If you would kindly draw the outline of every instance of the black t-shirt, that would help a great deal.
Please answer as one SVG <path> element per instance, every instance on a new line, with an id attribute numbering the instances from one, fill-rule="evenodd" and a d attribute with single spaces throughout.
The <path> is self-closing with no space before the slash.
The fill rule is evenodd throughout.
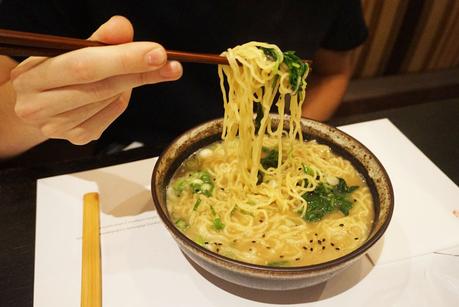
<path id="1" fill-rule="evenodd" d="M 222 1 L 209 0 L 189 1 L 101 0 L 97 1 L 83 0 L 76 1 L 60 0 L 3 0 L 0 6 L 0 27 L 18 30 L 86 38 L 113 15 L 124 15 L 134 24 L 135 40 L 157 41 L 168 49 L 198 52 L 219 53 L 236 45 L 255 40 L 277 44 L 283 50 L 295 50 L 301 58 L 312 58 L 317 49 L 348 50 L 360 45 L 367 38 L 367 30 L 363 19 L 359 0 L 334 0 L 320 1 L 314 0 L 250 1 L 246 0 Z M 106 130 L 102 137 L 103 142 L 136 140 L 148 143 L 169 140 L 185 130 L 206 120 L 222 117 L 223 109 L 216 65 L 185 64 L 183 77 L 175 82 L 140 87 L 133 91 L 128 109 Z"/>

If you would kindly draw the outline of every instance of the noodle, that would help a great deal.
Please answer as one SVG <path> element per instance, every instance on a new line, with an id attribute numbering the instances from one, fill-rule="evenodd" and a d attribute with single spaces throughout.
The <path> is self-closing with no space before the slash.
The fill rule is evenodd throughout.
<path id="1" fill-rule="evenodd" d="M 224 53 L 230 65 L 220 66 L 218 71 L 225 110 L 222 141 L 202 149 L 188 158 L 177 171 L 168 188 L 167 195 L 168 210 L 177 227 L 196 242 L 213 251 L 234 259 L 257 264 L 275 266 L 297 266 L 318 263 L 333 259 L 348 253 L 362 244 L 369 234 L 373 218 L 372 198 L 367 186 L 350 162 L 334 154 L 328 146 L 322 145 L 313 140 L 304 141 L 301 131 L 301 107 L 305 92 L 307 66 L 299 65 L 300 74 L 294 74 L 291 64 L 292 55 L 281 51 L 276 45 L 252 42 L 232 49 Z M 282 118 L 288 112 L 289 130 L 285 132 L 282 119 L 276 129 L 272 125 L 268 114 L 274 104 Z M 317 195 L 321 191 L 331 199 L 326 204 L 340 204 L 334 210 L 321 206 L 323 195 Z"/>

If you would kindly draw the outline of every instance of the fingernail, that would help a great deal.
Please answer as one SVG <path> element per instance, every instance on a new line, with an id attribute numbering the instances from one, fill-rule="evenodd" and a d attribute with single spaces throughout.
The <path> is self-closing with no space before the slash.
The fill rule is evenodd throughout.
<path id="1" fill-rule="evenodd" d="M 161 48 L 155 48 L 147 53 L 146 56 L 147 63 L 150 65 L 154 65 L 155 66 L 163 64 L 166 62 L 166 56 L 165 51 Z"/>

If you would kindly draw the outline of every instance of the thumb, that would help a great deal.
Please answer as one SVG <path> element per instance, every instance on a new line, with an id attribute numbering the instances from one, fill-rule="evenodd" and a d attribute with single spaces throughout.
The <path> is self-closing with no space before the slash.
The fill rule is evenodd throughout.
<path id="1" fill-rule="evenodd" d="M 128 19 L 122 16 L 113 16 L 106 22 L 99 27 L 91 36 L 88 40 L 94 40 L 102 42 L 109 44 L 119 44 L 131 42 L 133 41 L 134 30 L 132 25 Z"/>

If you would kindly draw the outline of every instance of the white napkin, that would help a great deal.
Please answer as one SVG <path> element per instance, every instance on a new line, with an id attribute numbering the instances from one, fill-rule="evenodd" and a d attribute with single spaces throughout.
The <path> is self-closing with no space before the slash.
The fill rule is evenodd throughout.
<path id="1" fill-rule="evenodd" d="M 383 119 L 369 122 L 341 127 L 342 130 L 359 140 L 375 154 L 387 171 L 393 185 L 395 197 L 395 208 L 393 217 L 385 236 L 384 247 L 378 261 L 376 253 L 372 253 L 373 260 L 383 263 L 429 253 L 443 249 L 459 246 L 459 219 L 453 213 L 453 209 L 459 209 L 459 188 L 387 119 Z"/>

